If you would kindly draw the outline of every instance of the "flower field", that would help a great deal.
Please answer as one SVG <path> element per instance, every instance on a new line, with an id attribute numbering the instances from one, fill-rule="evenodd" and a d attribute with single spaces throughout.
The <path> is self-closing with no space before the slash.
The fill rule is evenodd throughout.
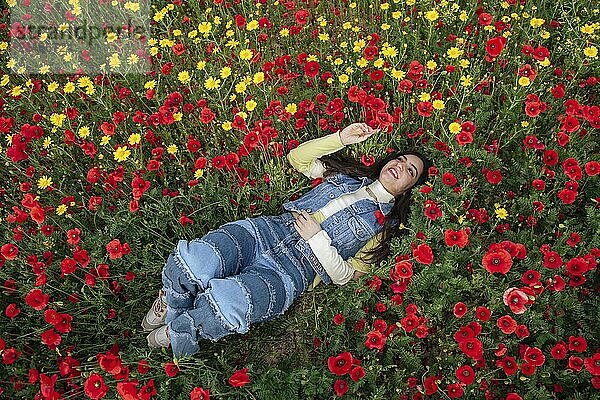
<path id="1" fill-rule="evenodd" d="M 149 16 L 151 32 L 144 55 L 111 56 L 104 74 L 51 74 L 42 61 L 36 74 L 25 74 L 9 51 L 22 26 L 14 22 L 31 1 L 11 0 L 1 16 L 0 137 L 0 398 L 15 399 L 416 399 L 600 399 L 600 97 L 600 6 L 593 0 L 554 1 L 306 0 L 227 0 L 154 2 Z M 174 361 L 170 349 L 149 349 L 140 322 L 161 288 L 161 269 L 178 240 L 197 238 L 227 222 L 248 217 L 279 214 L 281 204 L 319 185 L 293 169 L 284 156 L 301 143 L 362 121 L 382 131 L 343 151 L 368 165 L 393 149 L 416 149 L 434 160 L 427 184 L 414 191 L 408 235 L 394 239 L 389 260 L 369 275 L 341 287 L 321 285 L 304 295 L 281 317 L 215 343 L 206 342 L 195 356 Z M 152 63 L 147 73 L 118 74 L 119 66 L 138 63 L 143 56 Z M 79 0 L 71 0 L 65 23 L 82 15 Z M 68 60 L 84 70 L 90 54 L 74 52 Z M 137 10 L 136 2 L 105 2 L 104 6 Z"/>

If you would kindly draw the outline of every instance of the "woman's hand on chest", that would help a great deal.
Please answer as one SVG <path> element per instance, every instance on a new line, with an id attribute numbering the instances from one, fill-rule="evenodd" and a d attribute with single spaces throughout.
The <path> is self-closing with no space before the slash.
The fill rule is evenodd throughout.
<path id="1" fill-rule="evenodd" d="M 301 213 L 291 212 L 295 219 L 294 226 L 295 228 L 303 239 L 308 240 L 322 229 L 319 223 L 306 211 L 302 211 Z"/>

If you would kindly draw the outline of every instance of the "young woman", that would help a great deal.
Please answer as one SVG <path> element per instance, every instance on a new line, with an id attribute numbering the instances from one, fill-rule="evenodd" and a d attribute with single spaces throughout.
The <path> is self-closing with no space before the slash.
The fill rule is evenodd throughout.
<path id="1" fill-rule="evenodd" d="M 392 152 L 382 160 L 368 167 L 352 159 L 334 153 L 347 145 L 362 142 L 377 131 L 362 123 L 355 123 L 338 132 L 303 143 L 289 153 L 288 160 L 300 172 L 310 178 L 324 177 L 321 183 L 297 199 L 282 204 L 283 214 L 275 216 L 263 216 L 227 223 L 199 238 L 189 241 L 181 240 L 168 258 L 162 272 L 163 288 L 142 322 L 144 330 L 151 331 L 147 338 L 150 347 L 172 347 L 175 358 L 192 355 L 199 350 L 198 338 L 215 341 L 227 335 L 248 332 L 251 324 L 269 320 L 284 313 L 297 297 L 320 282 L 342 285 L 367 273 L 372 265 L 378 265 L 388 257 L 390 238 L 402 234 L 409 212 L 411 188 L 425 182 L 431 162 L 417 152 Z"/>

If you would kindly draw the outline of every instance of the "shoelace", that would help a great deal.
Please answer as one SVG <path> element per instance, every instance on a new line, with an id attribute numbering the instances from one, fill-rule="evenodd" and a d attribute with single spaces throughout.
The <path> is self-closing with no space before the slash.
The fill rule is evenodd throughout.
<path id="1" fill-rule="evenodd" d="M 166 310 L 166 303 L 162 301 L 164 300 L 161 297 L 160 300 L 156 302 L 155 303 L 153 309 L 154 312 L 157 317 L 161 317 L 162 315 Z"/>

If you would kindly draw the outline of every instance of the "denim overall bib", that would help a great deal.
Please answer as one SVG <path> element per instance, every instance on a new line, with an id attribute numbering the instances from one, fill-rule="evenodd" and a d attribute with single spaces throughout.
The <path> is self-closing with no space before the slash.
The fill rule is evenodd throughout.
<path id="1" fill-rule="evenodd" d="M 214 341 L 232 333 L 247 333 L 251 324 L 269 320 L 284 313 L 295 299 L 308 288 L 317 273 L 325 284 L 330 284 L 331 280 L 309 245 L 294 228 L 294 218 L 291 212 L 305 210 L 311 214 L 342 194 L 351 193 L 371 183 L 371 179 L 364 177 L 357 179 L 344 174 L 337 174 L 327 178 L 320 184 L 297 199 L 282 204 L 282 215 L 248 218 L 228 223 L 192 241 L 180 240 L 163 268 L 162 279 L 168 305 L 166 318 L 174 357 L 188 356 L 198 351 L 198 336 Z M 370 198 L 360 200 L 330 216 L 321 223 L 321 228 L 327 232 L 339 254 L 345 260 L 357 253 L 382 227 L 377 221 L 375 213 L 378 209 L 385 215 L 389 214 L 394 203 L 380 203 Z"/>

